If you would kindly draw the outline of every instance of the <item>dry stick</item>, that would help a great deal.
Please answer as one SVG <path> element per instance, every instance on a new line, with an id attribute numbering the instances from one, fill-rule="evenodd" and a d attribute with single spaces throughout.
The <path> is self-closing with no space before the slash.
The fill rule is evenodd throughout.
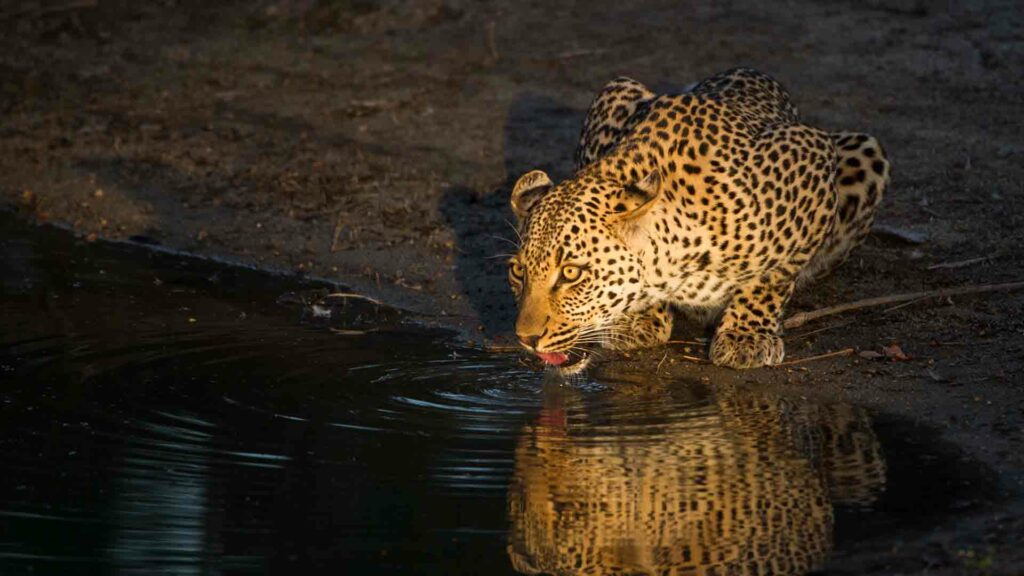
<path id="1" fill-rule="evenodd" d="M 6 14 L 0 13 L 0 20 L 29 15 L 36 17 L 45 16 L 67 11 L 86 8 L 95 8 L 98 4 L 98 0 L 66 0 L 68 1 L 53 4 L 43 7 L 29 7 Z"/>
<path id="2" fill-rule="evenodd" d="M 337 251 L 340 234 L 342 230 L 343 226 L 343 213 L 339 212 L 333 232 L 331 245 L 330 246 L 330 252 L 333 253 Z"/>
<path id="3" fill-rule="evenodd" d="M 344 329 L 328 328 L 333 333 L 341 335 L 366 335 L 374 330 L 365 331 L 367 330 L 354 330 Z"/>
<path id="4" fill-rule="evenodd" d="M 880 313 L 884 314 L 888 314 L 892 312 L 900 309 L 906 307 L 919 303 L 927 298 L 920 298 L 918 299 L 910 300 L 894 306 L 885 309 Z"/>
<path id="5" fill-rule="evenodd" d="M 794 359 L 777 364 L 775 367 L 786 367 L 838 356 L 849 356 L 855 354 L 855 349 L 851 347 L 837 351 L 814 356 Z"/>
<path id="6" fill-rule="evenodd" d="M 522 350 L 521 346 L 509 345 L 490 344 L 484 346 L 484 350 L 488 352 L 499 353 L 512 352 L 516 352 Z"/>
<path id="7" fill-rule="evenodd" d="M 707 341 L 699 340 L 666 340 L 665 344 L 693 345 L 707 345 L 708 343 Z"/>
<path id="8" fill-rule="evenodd" d="M 927 234 L 924 233 L 876 223 L 871 230 L 872 234 L 878 236 L 884 236 L 901 240 L 911 244 L 923 244 L 927 239 Z"/>
<path id="9" fill-rule="evenodd" d="M 944 269 L 949 269 L 965 267 L 970 265 L 987 261 L 991 259 L 991 256 L 986 256 L 957 261 L 940 263 L 928 267 L 927 270 Z"/>
<path id="10" fill-rule="evenodd" d="M 842 327 L 852 324 L 856 320 L 852 319 L 846 321 L 801 333 L 797 334 L 786 334 L 783 338 L 787 341 L 793 340 L 810 336 L 819 333 Z"/>
<path id="11" fill-rule="evenodd" d="M 346 298 L 357 299 L 367 301 L 379 306 L 385 306 L 382 302 L 368 296 L 354 293 L 333 293 L 325 295 L 321 300 L 329 298 Z"/>
<path id="12" fill-rule="evenodd" d="M 662 366 L 668 357 L 668 352 L 666 351 L 661 360 L 658 364 L 655 371 L 657 373 L 659 373 Z"/>
<path id="13" fill-rule="evenodd" d="M 1024 288 L 1024 281 L 996 284 L 966 286 L 928 291 L 891 295 L 865 299 L 807 312 L 802 312 L 789 317 L 784 322 L 784 328 L 791 329 L 799 327 L 810 321 L 823 317 L 859 309 L 922 299 L 938 298 L 997 291 L 1006 291 Z"/>
<path id="14" fill-rule="evenodd" d="M 558 55 L 558 58 L 563 59 L 568 59 L 582 56 L 595 55 L 599 55 L 608 51 L 605 49 L 579 49 L 575 50 L 571 50 L 563 52 Z"/>
<path id="15" fill-rule="evenodd" d="M 487 30 L 487 44 L 490 60 L 491 62 L 495 62 L 499 59 L 499 55 L 496 38 L 496 21 L 492 21 L 487 24 L 486 32 Z"/>

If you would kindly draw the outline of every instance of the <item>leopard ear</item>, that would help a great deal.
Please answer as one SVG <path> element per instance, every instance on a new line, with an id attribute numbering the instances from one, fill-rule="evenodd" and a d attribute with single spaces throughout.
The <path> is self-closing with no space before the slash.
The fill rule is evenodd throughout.
<path id="1" fill-rule="evenodd" d="M 538 200 L 544 196 L 553 186 L 552 182 L 546 173 L 540 170 L 533 170 L 520 177 L 516 183 L 511 195 L 511 206 L 515 214 L 520 221 L 524 220 Z"/>
<path id="2" fill-rule="evenodd" d="M 628 221 L 633 220 L 643 215 L 652 208 L 660 196 L 661 188 L 661 175 L 659 170 L 655 168 L 646 176 L 635 183 L 626 185 L 617 196 L 611 197 L 610 202 L 611 219 L 621 221 Z"/>

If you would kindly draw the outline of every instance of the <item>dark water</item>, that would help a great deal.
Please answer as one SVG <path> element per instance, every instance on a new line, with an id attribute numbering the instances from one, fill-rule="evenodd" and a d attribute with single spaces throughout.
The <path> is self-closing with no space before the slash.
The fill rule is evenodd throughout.
<path id="1" fill-rule="evenodd" d="M 309 302 L 315 286 L 279 277 L 120 246 L 84 244 L 59 231 L 24 228 L 0 214 L 0 574 L 240 574 L 333 572 L 338 574 L 693 573 L 803 573 L 830 560 L 829 571 L 867 541 L 898 537 L 984 502 L 993 489 L 992 475 L 926 430 L 845 404 L 817 404 L 720 385 L 633 378 L 565 385 L 521 368 L 515 359 L 458 348 L 446 333 L 424 330 L 367 303 L 339 300 L 313 314 Z"/>

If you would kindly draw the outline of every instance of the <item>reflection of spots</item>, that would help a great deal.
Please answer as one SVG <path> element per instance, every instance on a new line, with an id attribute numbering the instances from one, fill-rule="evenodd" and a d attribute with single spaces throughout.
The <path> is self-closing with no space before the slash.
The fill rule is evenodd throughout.
<path id="1" fill-rule="evenodd" d="M 522 573 L 581 574 L 802 574 L 819 566 L 832 547 L 833 503 L 871 503 L 885 486 L 885 465 L 867 414 L 853 407 L 796 405 L 781 399 L 740 394 L 731 389 L 719 389 L 713 402 L 680 414 L 658 414 L 670 421 L 638 434 L 635 427 L 577 422 L 526 427 L 516 451 L 515 473 L 509 494 L 510 535 L 509 554 L 514 567 Z"/>

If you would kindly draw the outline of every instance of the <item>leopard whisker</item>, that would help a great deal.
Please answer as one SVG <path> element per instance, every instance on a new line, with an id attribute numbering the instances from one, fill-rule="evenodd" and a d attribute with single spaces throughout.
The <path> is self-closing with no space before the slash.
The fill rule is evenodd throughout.
<path id="1" fill-rule="evenodd" d="M 518 249 L 520 244 L 513 240 L 499 235 L 491 234 L 486 237 L 509 243 L 510 244 Z"/>
<path id="2" fill-rule="evenodd" d="M 576 353 L 582 356 L 592 356 L 596 358 L 603 358 L 603 354 L 599 351 L 585 348 L 577 346 L 573 346 L 568 349 L 568 351 L 576 352 Z"/>
<path id="3" fill-rule="evenodd" d="M 578 337 L 578 340 L 587 341 L 593 341 L 616 340 L 628 337 L 624 334 L 614 333 L 593 333 Z"/>
<path id="4" fill-rule="evenodd" d="M 616 334 L 595 334 L 579 338 L 574 342 L 581 343 L 604 343 L 610 341 L 625 341 L 629 339 L 626 335 Z"/>
<path id="5" fill-rule="evenodd" d="M 598 344 L 605 346 L 611 343 L 628 343 L 631 339 L 624 334 L 593 334 L 595 335 L 588 336 L 575 340 L 575 343 L 580 344 Z"/>
<path id="6" fill-rule="evenodd" d="M 621 343 L 629 342 L 630 338 L 628 335 L 621 331 L 611 327 L 589 327 L 580 331 L 577 341 L 592 343 L 599 343 L 604 345 L 610 342 Z"/>
<path id="7" fill-rule="evenodd" d="M 504 222 L 511 228 L 518 238 L 518 242 L 517 247 L 521 246 L 523 242 L 522 236 L 518 228 L 514 225 L 507 219 L 504 219 Z"/>

